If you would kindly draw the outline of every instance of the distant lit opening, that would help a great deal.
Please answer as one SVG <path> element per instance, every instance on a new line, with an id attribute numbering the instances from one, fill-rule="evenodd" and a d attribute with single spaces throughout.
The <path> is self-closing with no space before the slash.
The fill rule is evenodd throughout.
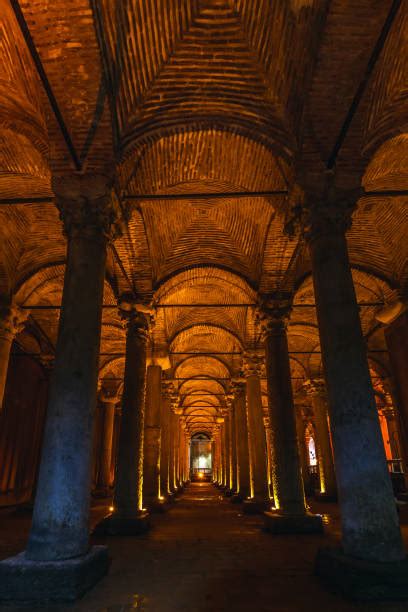
<path id="1" fill-rule="evenodd" d="M 190 447 L 190 463 L 191 481 L 210 481 L 212 474 L 212 445 L 210 437 L 204 433 L 197 433 L 191 438 Z"/>
<path id="2" fill-rule="evenodd" d="M 317 464 L 317 460 L 315 442 L 313 437 L 310 437 L 308 443 L 309 463 L 310 466 L 316 466 Z"/>

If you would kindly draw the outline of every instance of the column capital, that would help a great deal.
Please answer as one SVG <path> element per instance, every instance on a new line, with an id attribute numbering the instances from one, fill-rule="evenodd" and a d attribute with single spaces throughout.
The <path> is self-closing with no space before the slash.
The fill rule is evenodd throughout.
<path id="1" fill-rule="evenodd" d="M 235 398 L 241 397 L 241 396 L 245 394 L 245 378 L 241 377 L 243 378 L 233 378 L 232 381 L 232 392 Z"/>
<path id="2" fill-rule="evenodd" d="M 0 302 L 0 338 L 10 341 L 13 341 L 16 335 L 22 331 L 30 313 L 29 310 L 22 309 L 22 308 L 12 301 L 10 302 Z"/>
<path id="3" fill-rule="evenodd" d="M 120 397 L 119 388 L 115 388 L 105 384 L 104 385 L 103 380 L 101 386 L 99 390 L 98 397 L 99 401 L 104 404 L 116 404 L 120 401 Z"/>
<path id="4" fill-rule="evenodd" d="M 244 353 L 243 358 L 243 362 L 242 366 L 244 377 L 247 378 L 251 376 L 256 376 L 260 377 L 262 373 L 262 369 L 264 364 L 264 356 L 262 352 L 255 350 L 249 349 Z"/>
<path id="5" fill-rule="evenodd" d="M 320 378 L 314 379 L 308 379 L 303 383 L 302 387 L 308 397 L 321 397 L 325 399 L 327 398 L 326 386 L 324 380 Z"/>
<path id="6" fill-rule="evenodd" d="M 50 372 L 53 370 L 55 362 L 55 355 L 50 353 L 42 353 L 39 357 L 39 361 L 43 368 L 46 372 Z"/>
<path id="7" fill-rule="evenodd" d="M 321 184 L 315 187 L 309 186 L 304 189 L 298 184 L 294 185 L 289 195 L 289 210 L 285 226 L 285 233 L 290 236 L 297 234 L 303 235 L 309 243 L 322 235 L 335 234 L 344 234 L 351 226 L 352 221 L 351 217 L 358 199 L 363 193 L 362 187 L 351 189 L 342 189 L 335 185 L 335 175 L 333 171 L 327 171 L 322 179 Z"/>
<path id="8" fill-rule="evenodd" d="M 142 340 L 146 342 L 148 338 L 150 326 L 150 318 L 149 309 L 141 304 L 139 304 L 134 296 L 130 294 L 123 294 L 119 300 L 119 313 L 125 328 L 127 328 L 127 332 L 138 335 Z"/>
<path id="9" fill-rule="evenodd" d="M 128 219 L 128 212 L 122 209 L 113 187 L 111 178 L 104 175 L 84 175 L 77 173 L 67 176 L 53 176 L 52 185 L 56 200 L 56 204 L 64 227 L 64 233 L 68 237 L 82 236 L 86 238 L 104 238 L 109 241 L 113 240 L 122 234 L 123 226 Z"/>
<path id="10" fill-rule="evenodd" d="M 286 293 L 276 293 L 262 296 L 260 304 L 257 313 L 261 327 L 264 340 L 269 334 L 280 333 L 286 328 L 289 320 L 292 307 L 293 298 L 292 294 Z"/>

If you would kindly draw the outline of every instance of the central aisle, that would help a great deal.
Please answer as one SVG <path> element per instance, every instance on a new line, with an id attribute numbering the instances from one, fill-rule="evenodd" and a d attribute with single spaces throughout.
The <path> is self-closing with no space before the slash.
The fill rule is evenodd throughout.
<path id="1" fill-rule="evenodd" d="M 328 538 L 323 536 L 281 537 L 273 536 L 262 531 L 262 517 L 242 516 L 240 505 L 234 505 L 209 483 L 190 484 L 165 514 L 155 515 L 152 520 L 153 526 L 151 532 L 140 538 L 106 538 L 113 560 L 109 575 L 80 602 L 72 607 L 63 609 L 91 612 L 124 612 L 131 609 L 164 612 L 242 611 L 320 611 L 371 610 L 373 608 L 345 603 L 323 590 L 312 574 L 313 562 L 317 548 Z"/>

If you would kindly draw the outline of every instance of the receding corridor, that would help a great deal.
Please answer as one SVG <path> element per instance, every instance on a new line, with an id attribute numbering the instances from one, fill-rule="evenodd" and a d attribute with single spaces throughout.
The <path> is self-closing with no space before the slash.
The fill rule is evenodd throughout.
<path id="1" fill-rule="evenodd" d="M 402 612 L 408 609 L 406 604 L 354 604 L 343 601 L 326 591 L 312 574 L 313 563 L 318 547 L 340 536 L 340 527 L 335 517 L 326 524 L 326 536 L 273 536 L 262 530 L 263 522 L 261 515 L 245 516 L 241 513 L 241 506 L 234 504 L 210 483 L 191 483 L 166 513 L 152 515 L 152 529 L 145 536 L 94 539 L 94 543 L 108 543 L 113 562 L 109 574 L 81 600 L 71 606 L 59 606 L 37 609 L 52 612 L 76 611 L 81 612 L 123 612 L 134 609 L 159 612 L 186 611 L 233 611 L 237 610 L 287 612 L 297 611 L 339 612 L 350 610 Z M 1 557 L 15 553 L 22 545 L 21 541 L 12 542 L 11 530 L 14 526 L 19 538 L 24 539 L 29 516 L 20 513 L 14 514 L 3 510 L 0 544 Z M 332 503 L 313 507 L 317 512 L 327 509 L 332 516 L 337 517 L 337 506 Z M 93 524 L 100 517 L 104 510 L 100 507 L 93 510 Z M 18 608 L 0 607 L 3 612 L 16 612 Z"/>

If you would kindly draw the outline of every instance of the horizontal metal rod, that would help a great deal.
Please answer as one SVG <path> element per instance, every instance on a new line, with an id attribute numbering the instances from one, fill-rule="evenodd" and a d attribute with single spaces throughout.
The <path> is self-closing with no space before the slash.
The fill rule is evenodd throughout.
<path id="1" fill-rule="evenodd" d="M 278 190 L 274 191 L 230 192 L 184 194 L 131 194 L 122 196 L 122 200 L 152 201 L 159 200 L 181 200 L 202 199 L 249 198 L 282 196 L 288 193 L 286 190 Z M 36 197 L 0 198 L 0 205 L 10 205 L 45 204 L 53 204 L 56 198 L 49 196 L 41 197 L 41 196 Z M 386 190 L 380 191 L 377 190 L 365 192 L 361 197 L 397 197 L 408 196 L 408 190 Z"/>
<path id="2" fill-rule="evenodd" d="M 151 201 L 157 201 L 168 200 L 172 201 L 179 200 L 202 200 L 215 199 L 238 198 L 260 198 L 264 197 L 285 196 L 289 192 L 285 189 L 283 190 L 253 191 L 221 192 L 197 193 L 145 194 L 130 194 L 122 196 L 122 200 Z"/>
<path id="3" fill-rule="evenodd" d="M 189 304 L 183 303 L 181 304 L 156 304 L 153 308 L 158 309 L 181 308 L 240 308 L 247 307 L 256 308 L 260 306 L 255 303 L 229 303 L 224 304 L 218 303 L 195 303 Z M 57 310 L 61 309 L 61 305 L 22 305 L 21 308 L 31 310 Z M 385 306 L 384 302 L 362 302 L 357 304 L 360 307 L 370 307 Z M 294 304 L 291 308 L 315 308 L 316 304 L 312 303 L 308 304 L 300 303 L 302 304 Z M 103 304 L 101 308 L 116 310 L 118 309 L 118 305 Z"/>

